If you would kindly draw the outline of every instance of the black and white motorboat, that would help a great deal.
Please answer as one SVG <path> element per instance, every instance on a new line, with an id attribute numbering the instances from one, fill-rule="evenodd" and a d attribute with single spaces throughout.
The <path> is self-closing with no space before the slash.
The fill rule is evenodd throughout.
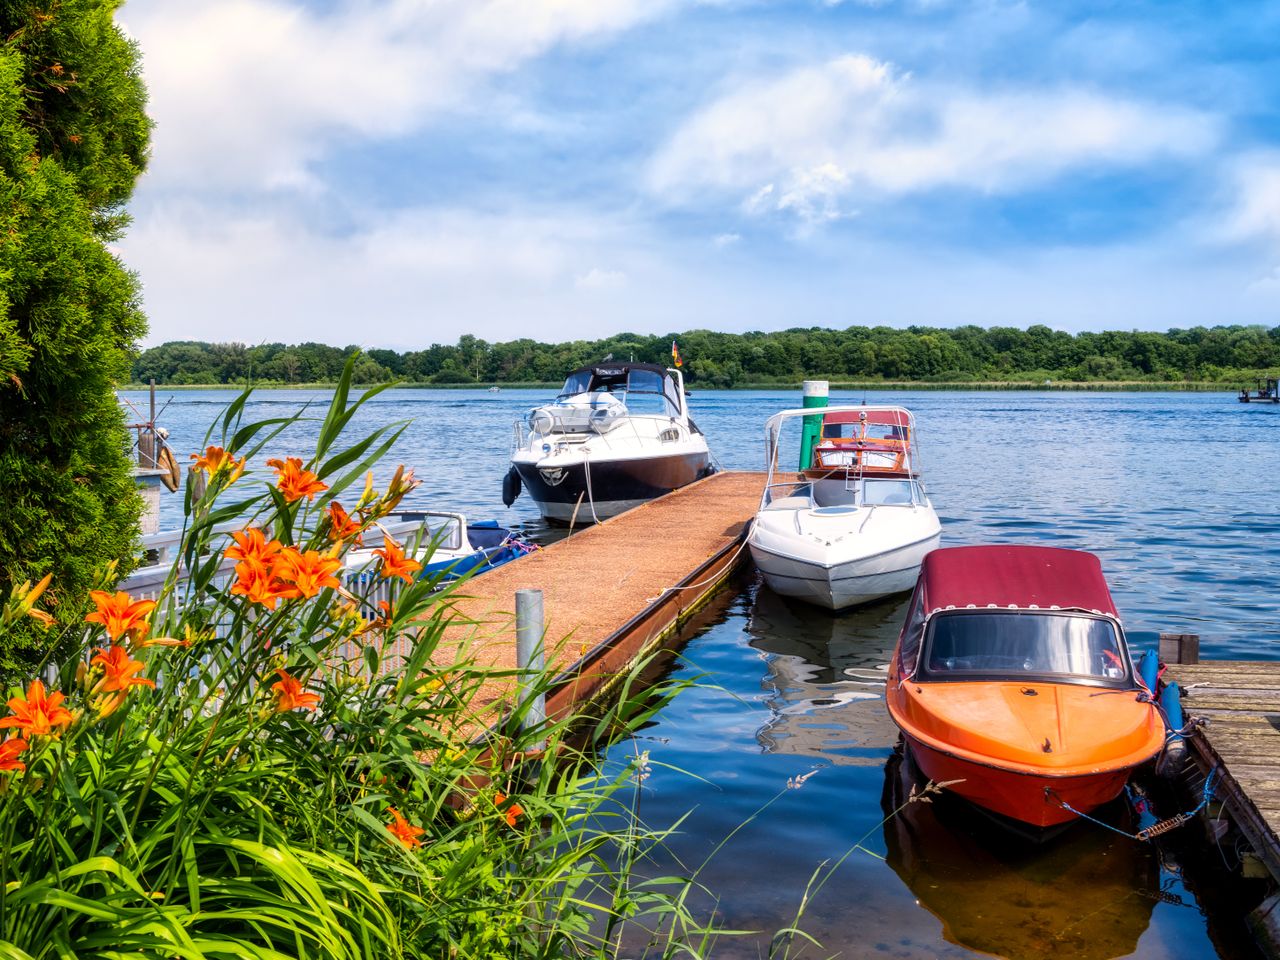
<path id="1" fill-rule="evenodd" d="M 606 361 L 571 372 L 555 402 L 534 408 L 515 427 L 510 469 L 504 481 L 503 500 L 509 507 L 524 487 L 547 520 L 570 525 L 601 521 L 713 473 L 706 439 L 688 413 L 681 371 L 650 363 Z"/>

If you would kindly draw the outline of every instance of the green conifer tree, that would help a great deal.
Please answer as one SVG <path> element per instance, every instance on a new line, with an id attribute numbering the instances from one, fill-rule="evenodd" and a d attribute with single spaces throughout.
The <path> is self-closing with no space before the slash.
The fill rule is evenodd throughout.
<path id="1" fill-rule="evenodd" d="M 140 506 L 131 475 L 127 431 L 112 388 L 128 376 L 134 345 L 145 330 L 137 282 L 107 246 L 128 224 L 123 208 L 145 163 L 149 132 L 137 49 L 113 23 L 118 0 L 0 0 L 0 597 L 16 584 L 52 573 L 48 606 L 63 623 L 82 618 L 95 569 L 113 560 L 126 567 L 132 554 Z M 0 674 L 12 676 L 41 655 L 49 641 L 34 623 L 12 646 L 0 650 Z"/>

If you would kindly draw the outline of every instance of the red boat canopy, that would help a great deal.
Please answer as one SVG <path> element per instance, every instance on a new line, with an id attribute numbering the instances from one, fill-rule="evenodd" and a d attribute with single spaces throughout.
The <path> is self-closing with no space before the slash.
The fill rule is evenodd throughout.
<path id="1" fill-rule="evenodd" d="M 925 556 L 920 577 L 925 613 L 931 613 L 941 608 L 996 607 L 1083 609 L 1118 616 L 1097 556 L 1083 551 L 1044 547 L 995 545 L 936 549 Z"/>
<path id="2" fill-rule="evenodd" d="M 909 426 L 909 414 L 906 410 L 894 409 L 892 410 L 870 410 L 861 412 L 840 412 L 826 414 L 823 419 L 824 423 L 828 424 L 865 422 L 869 423 L 899 426 L 905 428 Z"/>

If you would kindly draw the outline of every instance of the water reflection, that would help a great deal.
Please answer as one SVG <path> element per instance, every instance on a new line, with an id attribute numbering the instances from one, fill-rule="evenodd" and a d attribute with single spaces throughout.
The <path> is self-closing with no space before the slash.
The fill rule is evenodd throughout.
<path id="1" fill-rule="evenodd" d="M 1078 960 L 1109 960 L 1134 953 L 1161 895 L 1159 862 L 1151 847 L 1103 830 L 1079 824 L 1052 841 L 1036 846 L 989 823 L 955 796 L 941 796 L 928 803 L 914 801 L 884 823 L 887 862 L 925 908 L 942 922 L 942 936 L 950 943 L 1009 960 L 1068 957 Z M 914 766 L 898 749 L 887 765 L 882 806 L 886 817 L 906 802 L 912 785 L 922 783 Z"/>
<path id="2" fill-rule="evenodd" d="M 750 646 L 759 652 L 767 670 L 760 684 L 768 693 L 769 720 L 757 732 L 757 739 L 766 753 L 789 753 L 813 756 L 829 762 L 880 765 L 884 747 L 894 742 L 897 735 L 883 703 L 884 674 L 909 602 L 906 595 L 840 614 L 782 598 L 763 585 L 758 590 L 747 627 Z"/>

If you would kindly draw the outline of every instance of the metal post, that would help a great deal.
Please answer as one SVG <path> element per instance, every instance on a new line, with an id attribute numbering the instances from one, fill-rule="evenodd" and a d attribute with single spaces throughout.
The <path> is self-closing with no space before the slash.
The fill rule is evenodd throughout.
<path id="1" fill-rule="evenodd" d="M 820 437 L 822 420 L 822 416 L 805 416 L 803 420 L 798 470 L 807 470 L 811 465 L 812 451 Z M 825 408 L 828 404 L 829 382 L 816 380 L 803 382 L 803 394 L 802 407 Z"/>
<path id="2" fill-rule="evenodd" d="M 531 686 L 540 684 L 544 666 L 544 616 L 543 593 L 537 589 L 522 589 L 516 591 L 516 651 L 517 667 L 521 673 L 520 686 L 520 704 L 525 710 L 522 726 L 526 729 L 537 728 L 546 722 L 545 696 L 541 691 L 531 696 L 529 692 Z M 533 748 L 540 749 L 543 744 L 540 740 Z"/>

